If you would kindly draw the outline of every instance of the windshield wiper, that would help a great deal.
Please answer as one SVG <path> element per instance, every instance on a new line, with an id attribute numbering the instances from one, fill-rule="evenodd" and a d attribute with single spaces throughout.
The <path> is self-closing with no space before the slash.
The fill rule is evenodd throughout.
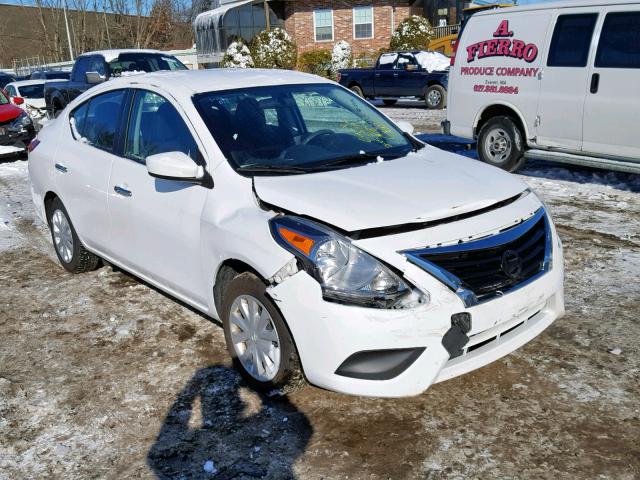
<path id="1" fill-rule="evenodd" d="M 294 166 L 287 166 L 271 165 L 266 164 L 262 165 L 252 165 L 240 166 L 236 169 L 240 172 L 251 173 L 288 173 L 292 174 L 299 173 L 308 173 L 310 170 L 306 168 Z"/>
<path id="2" fill-rule="evenodd" d="M 321 170 L 335 166 L 366 163 L 381 158 L 384 160 L 396 159 L 405 156 L 404 154 L 385 155 L 381 152 L 361 152 L 357 154 L 353 154 L 337 158 L 327 162 L 311 167 L 315 170 Z"/>

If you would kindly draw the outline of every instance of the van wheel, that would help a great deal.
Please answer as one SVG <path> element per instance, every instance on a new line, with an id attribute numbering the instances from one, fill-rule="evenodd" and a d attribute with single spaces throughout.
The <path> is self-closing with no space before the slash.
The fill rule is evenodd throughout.
<path id="1" fill-rule="evenodd" d="M 440 85 L 431 85 L 425 92 L 425 102 L 428 109 L 442 109 L 446 107 L 446 90 Z"/>
<path id="2" fill-rule="evenodd" d="M 478 157 L 484 162 L 510 172 L 515 172 L 524 164 L 524 151 L 523 136 L 519 128 L 511 118 L 506 116 L 498 116 L 490 119 L 483 125 L 478 136 L 477 147 Z"/>
<path id="3" fill-rule="evenodd" d="M 262 390 L 278 389 L 287 394 L 305 384 L 296 348 L 283 318 L 266 293 L 266 286 L 255 274 L 246 272 L 237 276 L 226 286 L 222 306 L 222 318 L 227 348 L 236 367 L 247 381 L 256 388 Z"/>
<path id="4" fill-rule="evenodd" d="M 354 85 L 350 87 L 350 89 L 351 91 L 362 98 L 364 98 L 364 95 L 362 89 L 358 85 Z"/>
<path id="5" fill-rule="evenodd" d="M 396 104 L 397 102 L 397 100 L 393 99 L 384 99 L 383 102 L 385 106 L 392 106 Z"/>
<path id="6" fill-rule="evenodd" d="M 58 258 L 63 267 L 68 271 L 74 273 L 82 273 L 94 270 L 97 266 L 100 260 L 97 256 L 85 249 L 78 237 L 65 208 L 60 199 L 55 198 L 49 206 L 47 213 L 53 244 Z"/>

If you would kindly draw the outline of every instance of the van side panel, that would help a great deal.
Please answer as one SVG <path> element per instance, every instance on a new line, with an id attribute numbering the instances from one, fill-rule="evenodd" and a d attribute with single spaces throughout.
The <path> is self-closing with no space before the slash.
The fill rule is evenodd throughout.
<path id="1" fill-rule="evenodd" d="M 539 76 L 546 56 L 543 50 L 552 14 L 548 11 L 529 11 L 510 13 L 508 8 L 488 15 L 477 14 L 470 18 L 462 34 L 456 55 L 455 65 L 451 67 L 449 83 L 448 114 L 452 134 L 470 138 L 478 133 L 475 129 L 477 120 L 486 108 L 494 104 L 511 105 L 525 124 L 525 128 L 530 137 L 534 129 L 540 86 Z"/>

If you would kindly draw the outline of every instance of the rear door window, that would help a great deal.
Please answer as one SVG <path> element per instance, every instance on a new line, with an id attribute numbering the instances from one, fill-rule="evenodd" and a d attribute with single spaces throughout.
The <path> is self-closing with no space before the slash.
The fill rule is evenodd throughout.
<path id="1" fill-rule="evenodd" d="M 91 57 L 81 57 L 76 60 L 75 70 L 74 68 L 73 72 L 73 76 L 72 81 L 77 82 L 83 83 L 87 80 L 85 75 L 88 70 L 91 61 Z"/>
<path id="2" fill-rule="evenodd" d="M 589 14 L 560 15 L 557 20 L 553 34 L 548 57 L 547 66 L 552 67 L 585 67 L 587 64 L 592 36 L 597 18 L 597 13 Z"/>
<path id="3" fill-rule="evenodd" d="M 72 132 L 75 138 L 98 148 L 111 152 L 114 150 L 116 136 L 125 95 L 125 90 L 115 90 L 94 97 L 77 108 L 71 113 L 70 118 Z"/>
<path id="4" fill-rule="evenodd" d="M 636 11 L 634 12 L 622 12 L 608 13 L 605 19 L 600 37 L 595 63 L 595 67 L 602 68 L 623 68 L 640 69 L 640 12 Z"/>

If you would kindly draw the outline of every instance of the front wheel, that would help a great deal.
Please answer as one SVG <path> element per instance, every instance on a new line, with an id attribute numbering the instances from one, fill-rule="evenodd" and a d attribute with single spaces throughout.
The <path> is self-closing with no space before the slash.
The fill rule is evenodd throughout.
<path id="1" fill-rule="evenodd" d="M 236 367 L 247 381 L 256 388 L 263 390 L 279 389 L 285 392 L 289 392 L 304 384 L 297 352 L 289 331 L 282 316 L 266 293 L 266 285 L 253 273 L 243 273 L 234 278 L 225 289 L 222 308 L 222 318 L 227 348 Z"/>
<path id="2" fill-rule="evenodd" d="M 67 271 L 74 273 L 84 273 L 95 269 L 99 262 L 99 257 L 88 251 L 82 244 L 69 217 L 65 207 L 59 199 L 55 198 L 52 202 L 47 211 L 48 221 L 50 228 L 55 251 L 60 262 Z"/>
<path id="3" fill-rule="evenodd" d="M 425 103 L 428 109 L 442 109 L 446 107 L 446 90 L 440 85 L 431 85 L 425 92 Z"/>
<path id="4" fill-rule="evenodd" d="M 511 118 L 506 116 L 498 116 L 492 118 L 486 122 L 480 130 L 478 137 L 477 146 L 478 157 L 484 162 L 510 172 L 514 172 L 518 170 L 524 162 L 524 148 L 523 137 L 519 128 Z"/>

